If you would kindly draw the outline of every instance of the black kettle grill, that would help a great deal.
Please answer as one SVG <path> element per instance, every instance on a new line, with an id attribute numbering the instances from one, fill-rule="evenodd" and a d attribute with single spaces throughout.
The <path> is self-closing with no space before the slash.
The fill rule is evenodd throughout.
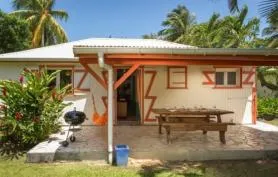
<path id="1" fill-rule="evenodd" d="M 82 124 L 85 120 L 86 118 L 87 120 L 85 113 L 80 111 L 76 111 L 76 108 L 73 109 L 75 110 L 67 112 L 64 116 L 64 118 L 65 122 L 69 124 L 69 128 L 67 134 L 66 140 L 62 142 L 62 144 L 64 147 L 68 146 L 69 142 L 68 141 L 68 137 L 70 140 L 71 142 L 75 142 L 76 138 L 74 135 L 74 131 L 77 131 L 74 129 L 74 125 L 75 126 Z M 69 137 L 67 136 L 69 136 L 69 132 L 71 128 L 72 127 L 73 132 L 71 136 Z"/>

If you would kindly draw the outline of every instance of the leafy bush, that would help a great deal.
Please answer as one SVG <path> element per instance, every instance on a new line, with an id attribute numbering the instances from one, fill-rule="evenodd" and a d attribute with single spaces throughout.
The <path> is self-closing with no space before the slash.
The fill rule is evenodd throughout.
<path id="1" fill-rule="evenodd" d="M 63 100 L 70 86 L 61 89 L 51 88 L 47 86 L 54 80 L 58 71 L 48 75 L 47 72 L 32 72 L 29 70 L 25 69 L 20 77 L 19 81 L 3 80 L 0 81 L 0 87 L 2 91 L 0 98 L 2 101 L 0 108 L 0 149 L 1 155 L 7 155 L 12 158 L 22 154 L 29 148 L 47 138 L 50 134 L 59 130 L 60 126 L 58 119 L 62 114 L 62 110 L 69 104 L 64 104 Z M 24 79 L 26 83 L 23 83 Z"/>
<path id="2" fill-rule="evenodd" d="M 278 98 L 264 97 L 260 97 L 262 98 L 258 98 L 258 108 L 257 106 L 258 112 L 258 117 L 263 118 L 267 120 L 269 119 L 270 120 L 274 118 L 278 118 Z"/>

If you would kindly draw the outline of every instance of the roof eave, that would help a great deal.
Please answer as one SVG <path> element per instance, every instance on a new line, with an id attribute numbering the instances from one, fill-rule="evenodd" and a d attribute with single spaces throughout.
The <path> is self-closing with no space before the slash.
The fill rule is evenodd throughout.
<path id="1" fill-rule="evenodd" d="M 113 53 L 115 54 L 120 53 L 125 54 L 123 53 L 132 54 L 130 53 L 139 54 L 172 54 L 197 55 L 230 55 L 234 56 L 241 55 L 252 55 L 271 56 L 278 56 L 278 50 L 276 49 L 237 49 L 231 48 L 227 49 L 221 48 L 197 48 L 193 49 L 189 48 L 176 48 L 178 49 L 170 48 L 118 48 L 108 47 L 104 48 L 98 47 L 85 47 L 77 46 L 79 47 L 74 46 L 73 49 L 74 56 L 77 56 L 81 54 L 97 54 L 98 52 L 102 52 L 108 54 Z"/>
<path id="2" fill-rule="evenodd" d="M 24 58 L 10 57 L 6 57 L 4 58 L 0 58 L 0 62 L 78 62 L 78 58 L 77 57 L 71 58 Z"/>

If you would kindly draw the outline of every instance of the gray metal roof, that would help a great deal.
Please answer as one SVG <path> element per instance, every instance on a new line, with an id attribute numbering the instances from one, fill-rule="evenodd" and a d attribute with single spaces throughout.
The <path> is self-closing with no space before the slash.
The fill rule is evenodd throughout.
<path id="1" fill-rule="evenodd" d="M 174 43 L 161 40 L 151 39 L 131 39 L 109 38 L 91 38 L 82 40 L 65 43 L 56 45 L 43 47 L 39 48 L 16 52 L 8 53 L 4 54 L 0 54 L 0 61 L 78 61 L 74 56 L 73 51 L 73 47 L 92 47 L 100 49 L 103 48 L 138 48 L 161 49 L 182 49 L 197 48 L 192 46 Z"/>
<path id="2" fill-rule="evenodd" d="M 39 48 L 16 52 L 4 54 L 0 54 L 0 61 L 46 61 L 50 62 L 54 61 L 65 62 L 79 61 L 74 55 L 83 54 L 92 54 L 100 52 L 109 53 L 132 53 L 167 54 L 175 54 L 198 55 L 234 55 L 232 56 L 241 55 L 250 55 L 273 56 L 278 56 L 278 49 L 227 49 L 219 48 L 215 49 L 199 48 L 193 46 L 175 43 L 161 40 L 153 39 L 136 39 L 114 38 L 90 38 L 83 40 L 75 41 L 61 44 Z"/>

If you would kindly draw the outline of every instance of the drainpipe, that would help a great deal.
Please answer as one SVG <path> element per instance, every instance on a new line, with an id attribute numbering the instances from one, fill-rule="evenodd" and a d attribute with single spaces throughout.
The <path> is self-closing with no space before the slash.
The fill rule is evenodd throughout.
<path id="1" fill-rule="evenodd" d="M 113 108 L 113 70 L 112 66 L 105 64 L 104 59 L 104 55 L 101 51 L 99 54 L 98 52 L 98 63 L 100 67 L 105 69 L 108 70 L 108 163 L 111 164 L 112 164 L 113 156 L 113 111 L 114 113 Z"/>

